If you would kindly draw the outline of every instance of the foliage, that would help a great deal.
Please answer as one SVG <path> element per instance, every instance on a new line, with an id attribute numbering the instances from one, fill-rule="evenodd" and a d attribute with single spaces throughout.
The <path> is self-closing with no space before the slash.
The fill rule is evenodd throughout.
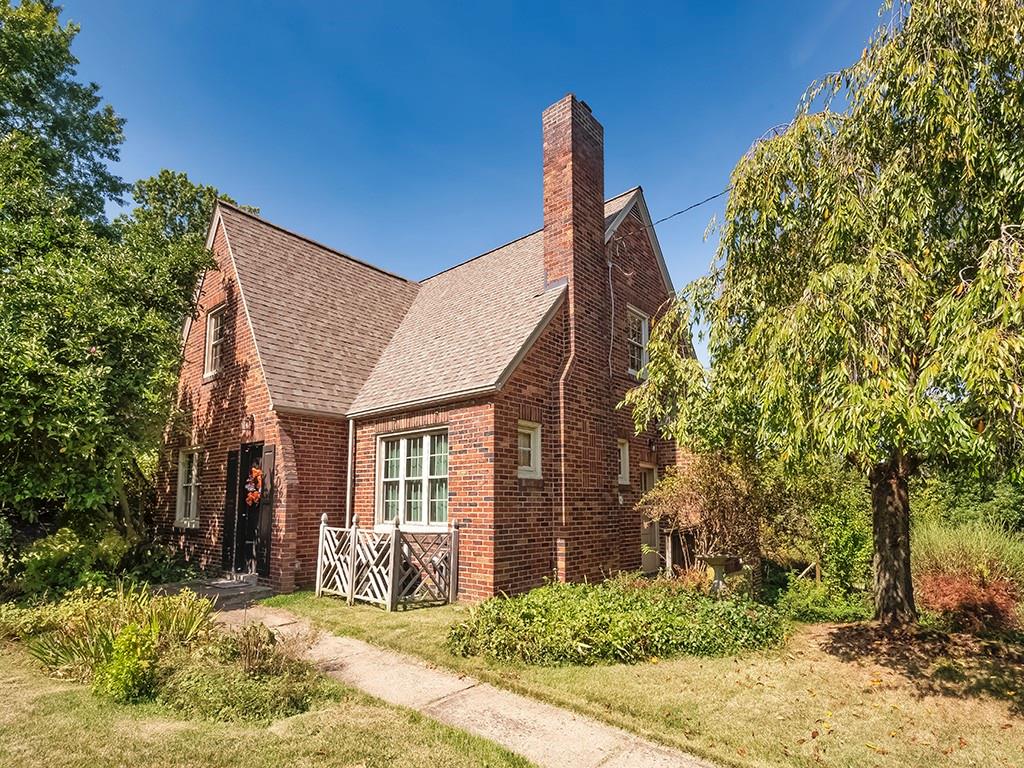
<path id="1" fill-rule="evenodd" d="M 777 646 L 783 640 L 785 629 L 780 615 L 769 607 L 741 599 L 715 599 L 686 590 L 670 580 L 649 581 L 622 577 L 597 584 L 551 583 L 520 596 L 493 598 L 472 609 L 467 619 L 452 626 L 446 641 L 451 652 L 464 656 L 478 655 L 498 661 L 545 665 L 588 665 L 602 663 L 633 663 L 678 655 L 717 656 Z"/>
<path id="2" fill-rule="evenodd" d="M 133 546 L 124 536 L 109 528 L 105 532 L 87 529 L 83 533 L 64 526 L 48 536 L 37 539 L 22 552 L 11 568 L 16 575 L 12 582 L 12 589 L 24 599 L 52 599 L 79 588 L 111 586 L 118 581 L 164 583 L 183 580 L 196 574 L 196 569 L 184 561 L 180 552 L 170 546 L 142 540 Z"/>
<path id="3" fill-rule="evenodd" d="M 872 559 L 872 540 L 870 510 L 870 501 L 863 479 L 848 469 L 833 465 L 813 467 L 795 475 L 795 507 L 792 514 L 805 522 L 803 528 L 814 560 L 820 564 L 821 578 L 829 593 L 843 597 L 865 589 L 869 582 Z"/>
<path id="4" fill-rule="evenodd" d="M 116 538 L 99 542 L 87 540 L 69 528 L 61 528 L 54 533 L 32 543 L 20 558 L 21 571 L 16 584 L 22 592 L 32 595 L 46 593 L 57 595 L 80 587 L 101 586 L 107 583 L 108 577 L 104 571 L 110 571 L 120 558 Z"/>
<path id="5" fill-rule="evenodd" d="M 154 595 L 145 587 L 119 585 L 115 592 L 80 592 L 59 603 L 47 603 L 31 608 L 0 604 L 0 638 L 25 638 L 29 651 L 53 674 L 91 683 L 95 694 L 123 704 L 156 699 L 194 718 L 230 720 L 267 720 L 305 712 L 315 701 L 333 696 L 332 689 L 312 666 L 298 658 L 298 643 L 283 642 L 263 625 L 249 625 L 234 633 L 219 633 L 212 625 L 212 603 L 186 590 L 176 595 Z"/>
<path id="6" fill-rule="evenodd" d="M 798 578 L 796 574 L 791 573 L 786 590 L 780 595 L 776 608 L 793 620 L 813 623 L 826 622 L 846 623 L 869 619 L 872 613 L 870 601 L 865 592 L 844 592 L 825 583 L 819 584 L 807 578 Z"/>
<path id="7" fill-rule="evenodd" d="M 76 620 L 78 616 L 98 599 L 106 594 L 105 589 L 95 587 L 81 589 L 65 594 L 60 602 L 42 602 L 35 605 L 22 605 L 12 602 L 0 602 L 0 640 L 26 640 L 57 629 Z"/>
<path id="8" fill-rule="evenodd" d="M 948 527 L 932 521 L 924 521 L 913 529 L 915 555 L 913 563 L 915 579 L 925 574 L 941 572 L 964 573 L 983 579 L 1006 579 L 1024 596 L 1024 537 L 990 524 L 976 522 L 954 527 Z"/>
<path id="9" fill-rule="evenodd" d="M 949 628 L 974 632 L 1007 630 L 1016 627 L 1018 620 L 1018 602 L 1024 594 L 1024 537 L 989 523 L 975 521 L 952 527 L 935 520 L 923 520 L 913 530 L 915 557 L 913 562 L 915 585 L 923 608 L 937 615 L 943 625 Z"/>
<path id="10" fill-rule="evenodd" d="M 1019 624 L 1018 606 L 1019 594 L 1013 584 L 1005 578 L 984 578 L 964 572 L 925 572 L 919 578 L 916 587 L 922 608 L 939 616 L 943 625 L 953 630 L 975 633 L 988 632 L 1005 632 L 1016 628 Z"/>
<path id="11" fill-rule="evenodd" d="M 110 658 L 96 668 L 93 679 L 93 691 L 98 695 L 122 704 L 138 702 L 152 697 L 154 689 L 156 639 L 153 627 L 128 624 L 119 631 L 112 641 Z"/>
<path id="12" fill-rule="evenodd" d="M 899 489 L 921 465 L 951 459 L 969 466 L 1009 464 L 1024 471 L 1024 247 L 1024 159 L 1018 135 L 1024 118 L 1024 7 L 1016 0 L 897 0 L 889 7 L 891 20 L 875 34 L 856 63 L 812 86 L 791 125 L 756 143 L 735 167 L 716 259 L 709 274 L 684 288 L 675 307 L 653 329 L 646 379 L 627 397 L 638 425 L 664 424 L 673 435 L 704 450 L 725 448 L 792 461 L 847 459 L 869 477 L 877 490 Z M 909 587 L 909 552 L 890 545 L 903 539 L 908 509 L 898 493 L 878 496 L 879 567 L 876 571 L 876 600 L 885 620 L 905 621 L 915 614 Z M 711 369 L 682 354 L 693 328 L 706 328 Z"/>
<path id="13" fill-rule="evenodd" d="M 187 590 L 175 595 L 153 595 L 146 586 L 119 584 L 116 591 L 76 604 L 74 612 L 63 625 L 31 639 L 28 646 L 31 653 L 54 673 L 86 681 L 112 659 L 116 637 L 127 627 L 136 625 L 152 633 L 157 655 L 174 648 L 188 647 L 206 638 L 210 634 L 212 603 Z"/>
<path id="14" fill-rule="evenodd" d="M 334 691 L 310 664 L 298 658 L 294 649 L 279 641 L 272 631 L 260 624 L 253 624 L 220 638 L 212 645 L 200 647 L 188 653 L 171 654 L 161 661 L 158 677 L 159 701 L 195 718 L 218 720 L 270 720 L 306 712 L 317 700 L 333 697 Z"/>
<path id="15" fill-rule="evenodd" d="M 124 494 L 125 478 L 135 472 L 137 453 L 157 444 L 167 415 L 178 366 L 181 322 L 194 308 L 194 287 L 199 274 L 211 263 L 207 250 L 193 239 L 168 240 L 143 214 L 119 222 L 116 242 L 95 236 L 86 221 L 75 216 L 66 198 L 53 197 L 32 141 L 9 136 L 0 148 L 0 340 L 6 352 L 0 363 L 0 456 L 6 471 L 0 475 L 0 504 L 31 512 L 34 500 L 47 500 L 85 515 L 120 499 L 121 527 L 132 536 L 138 533 Z"/>
<path id="16" fill-rule="evenodd" d="M 102 220 L 105 201 L 118 201 L 128 186 L 111 171 L 108 164 L 118 160 L 124 122 L 109 105 L 101 105 L 98 85 L 80 83 L 75 78 L 78 61 L 71 52 L 71 45 L 80 28 L 71 22 L 63 26 L 59 22 L 60 9 L 47 1 L 25 0 L 15 5 L 9 0 L 0 0 L 0 111 L 0 138 L 16 132 L 37 137 L 41 163 L 56 190 L 71 201 L 75 212 L 91 219 Z"/>
<path id="17" fill-rule="evenodd" d="M 994 477 L 978 477 L 962 472 L 948 471 L 926 475 L 912 490 L 912 501 L 914 505 L 916 518 L 940 522 L 947 525 L 956 526 L 974 522 L 981 522 L 1024 534 L 1024 484 L 1006 475 Z"/>

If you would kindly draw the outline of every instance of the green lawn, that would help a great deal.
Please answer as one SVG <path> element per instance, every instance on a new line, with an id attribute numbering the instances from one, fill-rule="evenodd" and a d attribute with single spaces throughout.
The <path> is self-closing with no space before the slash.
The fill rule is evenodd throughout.
<path id="1" fill-rule="evenodd" d="M 96 766 L 145 767 L 273 768 L 320 765 L 383 768 L 398 764 L 431 766 L 525 768 L 529 763 L 494 745 L 429 720 L 409 710 L 393 707 L 352 691 L 343 692 L 341 699 L 313 711 L 266 725 L 188 721 L 157 705 L 119 706 L 96 699 L 86 687 L 47 678 L 19 646 L 0 644 L 0 766 L 7 768 L 92 768 Z"/>
<path id="2" fill-rule="evenodd" d="M 928 636 L 911 643 L 889 640 L 867 625 L 802 627 L 796 630 L 783 650 L 734 658 L 712 659 L 683 658 L 641 665 L 580 668 L 512 667 L 450 656 L 442 645 L 447 627 L 468 609 L 459 605 L 388 614 L 371 606 L 348 607 L 340 600 L 300 592 L 266 601 L 307 617 L 323 628 L 419 656 L 426 660 L 576 710 L 726 765 L 761 766 L 1017 766 L 1024 765 L 1024 659 L 1017 648 L 987 647 L 969 639 Z"/>

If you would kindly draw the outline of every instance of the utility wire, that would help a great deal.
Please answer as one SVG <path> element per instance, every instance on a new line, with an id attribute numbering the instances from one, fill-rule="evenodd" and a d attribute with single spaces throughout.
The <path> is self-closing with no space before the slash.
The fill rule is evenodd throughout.
<path id="1" fill-rule="evenodd" d="M 682 209 L 653 222 L 652 227 L 664 222 L 703 205 L 725 195 L 732 190 L 732 186 L 730 186 L 720 192 L 688 206 Z"/>
<path id="2" fill-rule="evenodd" d="M 644 225 L 644 229 L 649 229 L 653 230 L 655 226 L 706 204 L 719 198 L 725 195 L 731 191 L 733 187 L 731 185 L 720 192 L 715 194 L 659 219 L 653 222 L 649 225 Z M 610 242 L 617 242 L 624 238 L 623 234 L 619 233 L 614 236 Z"/>

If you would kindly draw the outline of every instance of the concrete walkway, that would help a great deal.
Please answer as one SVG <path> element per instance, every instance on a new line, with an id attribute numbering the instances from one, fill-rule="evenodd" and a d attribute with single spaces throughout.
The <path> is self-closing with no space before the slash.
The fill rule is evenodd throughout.
<path id="1" fill-rule="evenodd" d="M 309 635 L 315 639 L 306 656 L 331 677 L 389 703 L 415 709 L 436 720 L 494 742 L 545 768 L 714 768 L 709 764 L 689 755 L 656 744 L 590 718 L 501 689 L 468 677 L 435 668 L 404 655 L 381 649 L 359 640 L 322 633 L 317 634 L 309 623 L 284 610 L 259 606 L 219 613 L 222 622 L 231 625 L 260 622 L 283 635 Z"/>

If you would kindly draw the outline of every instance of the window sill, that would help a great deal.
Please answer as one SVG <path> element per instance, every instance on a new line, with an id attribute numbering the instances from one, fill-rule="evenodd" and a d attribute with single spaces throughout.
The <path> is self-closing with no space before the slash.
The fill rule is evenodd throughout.
<path id="1" fill-rule="evenodd" d="M 542 480 L 542 473 L 539 471 L 520 468 L 517 474 L 518 479 L 523 480 Z"/>
<path id="2" fill-rule="evenodd" d="M 176 522 L 173 526 L 173 530 L 184 531 L 198 530 L 200 527 L 199 522 L 189 523 Z"/>
<path id="3" fill-rule="evenodd" d="M 406 524 L 399 527 L 402 532 L 418 534 L 421 533 L 445 533 L 450 530 L 450 526 L 447 522 L 442 524 Z M 394 523 L 384 523 L 376 522 L 373 529 L 375 533 L 391 533 L 395 528 Z"/>
<path id="4" fill-rule="evenodd" d="M 218 376 L 219 371 L 214 371 L 216 372 L 208 373 L 204 374 L 202 378 L 202 383 L 205 384 L 209 383 L 215 380 Z"/>

